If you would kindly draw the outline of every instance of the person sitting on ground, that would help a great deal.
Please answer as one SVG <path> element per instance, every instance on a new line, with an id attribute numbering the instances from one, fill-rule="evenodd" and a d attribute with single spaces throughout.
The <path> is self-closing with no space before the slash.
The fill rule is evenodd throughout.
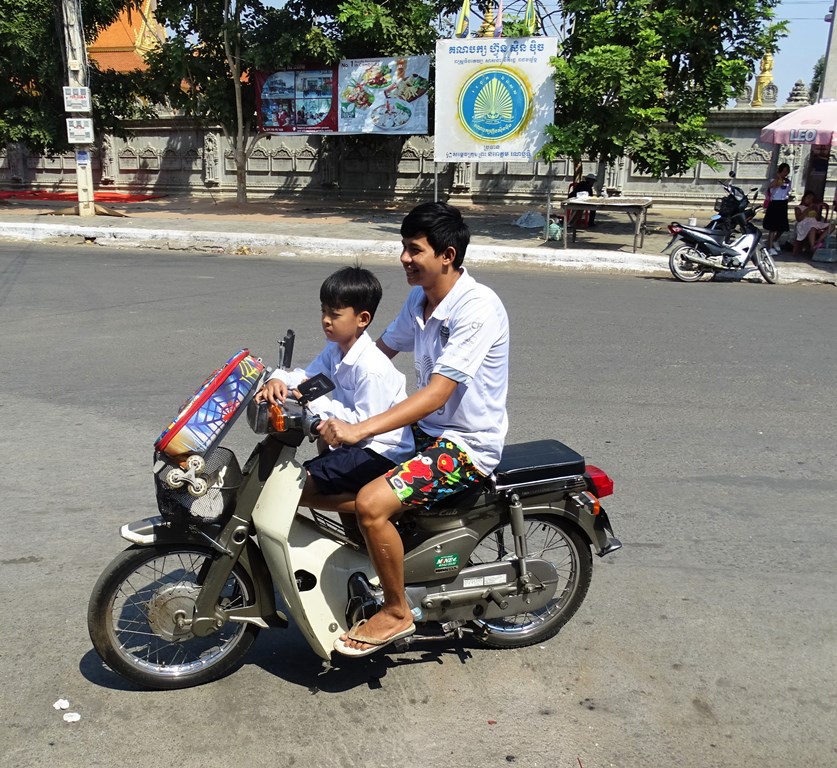
<path id="1" fill-rule="evenodd" d="M 404 546 L 392 520 L 408 508 L 418 513 L 451 494 L 481 485 L 499 462 L 508 425 L 506 406 L 509 354 L 509 325 L 504 305 L 493 291 L 475 281 L 462 266 L 470 234 L 459 210 L 443 202 L 417 205 L 403 220 L 401 230 L 403 248 L 400 259 L 412 290 L 400 312 L 376 343 L 387 357 L 413 350 L 418 390 L 388 411 L 351 425 L 332 418 L 320 426 L 320 434 L 329 445 L 350 445 L 386 431 L 412 424 L 418 454 L 360 489 L 355 504 L 358 521 L 383 591 L 383 607 L 362 626 L 356 625 L 334 642 L 335 651 L 348 656 L 365 656 L 416 631 L 404 588 Z"/>
<path id="2" fill-rule="evenodd" d="M 596 174 L 589 173 L 583 179 L 575 184 L 568 195 L 568 199 L 577 198 L 580 193 L 585 193 L 590 196 L 595 195 L 594 184 L 597 180 Z M 588 210 L 588 226 L 594 226 L 596 210 Z M 575 216 L 579 216 L 579 212 L 576 212 Z"/>
<path id="3" fill-rule="evenodd" d="M 813 253 L 824 238 L 834 230 L 834 223 L 830 224 L 821 220 L 822 210 L 822 202 L 817 201 L 815 194 L 810 191 L 806 191 L 794 211 L 796 220 L 796 234 L 794 246 L 794 256 L 799 255 L 803 244 L 807 243 L 809 252 Z"/>
<path id="4" fill-rule="evenodd" d="M 320 291 L 322 327 L 328 342 L 317 357 L 303 369 L 274 371 L 255 398 L 257 402 L 266 400 L 272 404 L 283 403 L 290 390 L 317 374 L 324 373 L 335 385 L 330 398 L 322 397 L 310 404 L 311 410 L 325 420 L 334 417 L 350 424 L 364 421 L 406 399 L 405 376 L 396 369 L 389 358 L 376 346 L 367 332 L 382 296 L 381 284 L 372 272 L 356 265 L 337 270 L 323 282 Z M 354 444 L 327 449 L 304 464 L 308 474 L 300 502 L 302 506 L 340 512 L 342 521 L 356 527 L 353 514 L 355 493 L 364 485 L 414 454 L 414 443 L 409 429 L 398 425 Z"/>

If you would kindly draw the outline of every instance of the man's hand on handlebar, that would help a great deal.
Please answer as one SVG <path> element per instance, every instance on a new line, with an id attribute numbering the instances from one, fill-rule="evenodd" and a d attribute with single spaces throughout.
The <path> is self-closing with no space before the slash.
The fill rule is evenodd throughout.
<path id="1" fill-rule="evenodd" d="M 351 424 L 335 418 L 330 418 L 318 423 L 317 428 L 321 438 L 330 446 L 336 447 L 342 445 L 352 445 L 360 442 L 363 438 L 359 425 L 355 424 Z"/>

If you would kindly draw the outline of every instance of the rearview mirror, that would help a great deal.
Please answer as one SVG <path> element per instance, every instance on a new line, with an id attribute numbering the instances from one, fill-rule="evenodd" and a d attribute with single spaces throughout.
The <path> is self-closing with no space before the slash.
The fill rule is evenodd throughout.
<path id="1" fill-rule="evenodd" d="M 302 405 L 306 405 L 313 400 L 334 390 L 335 385 L 328 377 L 323 374 L 318 374 L 303 382 L 296 388 L 300 394 L 298 400 Z"/>

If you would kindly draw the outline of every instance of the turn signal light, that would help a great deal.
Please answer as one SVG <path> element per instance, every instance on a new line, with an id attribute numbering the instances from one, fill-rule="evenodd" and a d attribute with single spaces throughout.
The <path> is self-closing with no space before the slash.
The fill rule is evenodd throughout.
<path id="1" fill-rule="evenodd" d="M 614 488 L 614 482 L 603 470 L 593 465 L 587 464 L 585 474 L 589 480 L 588 484 L 599 498 L 612 495 Z"/>
<path id="2" fill-rule="evenodd" d="M 275 405 L 271 405 L 268 412 L 270 422 L 272 429 L 276 432 L 283 432 L 286 430 L 286 426 L 284 412 L 281 407 Z"/>

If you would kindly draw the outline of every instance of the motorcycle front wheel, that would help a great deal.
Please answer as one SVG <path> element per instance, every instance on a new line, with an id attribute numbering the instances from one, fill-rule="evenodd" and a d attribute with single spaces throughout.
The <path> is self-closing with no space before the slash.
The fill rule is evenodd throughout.
<path id="1" fill-rule="evenodd" d="M 548 604 L 537 610 L 496 619 L 475 621 L 477 640 L 486 646 L 500 648 L 519 648 L 542 642 L 556 635 L 575 613 L 586 596 L 592 577 L 592 557 L 589 545 L 571 524 L 551 515 L 525 516 L 527 548 L 529 557 L 547 560 L 555 566 L 558 581 L 554 597 Z M 500 562 L 514 556 L 514 539 L 510 524 L 496 526 L 478 542 L 469 561 L 471 565 Z"/>
<path id="2" fill-rule="evenodd" d="M 701 255 L 695 249 L 687 245 L 681 245 L 672 252 L 670 256 L 670 270 L 676 279 L 686 282 L 692 282 L 700 280 L 706 273 L 707 270 L 701 265 L 691 261 L 688 257 L 692 254 Z"/>
<path id="3" fill-rule="evenodd" d="M 258 633 L 259 627 L 246 623 L 228 621 L 206 637 L 195 636 L 190 628 L 194 608 L 206 572 L 216 554 L 207 549 L 185 545 L 168 545 L 127 549 L 115 558 L 100 576 L 91 595 L 88 611 L 88 630 L 95 649 L 108 666 L 122 676 L 143 687 L 158 689 L 178 689 L 202 684 L 217 679 L 230 672 L 244 656 Z M 237 562 L 220 595 L 219 606 L 224 609 L 243 607 L 253 602 L 254 590 L 248 573 Z"/>
<path id="4" fill-rule="evenodd" d="M 754 255 L 754 260 L 757 267 L 763 278 L 770 284 L 776 284 L 778 281 L 778 275 L 774 260 L 766 248 L 760 246 Z"/>

